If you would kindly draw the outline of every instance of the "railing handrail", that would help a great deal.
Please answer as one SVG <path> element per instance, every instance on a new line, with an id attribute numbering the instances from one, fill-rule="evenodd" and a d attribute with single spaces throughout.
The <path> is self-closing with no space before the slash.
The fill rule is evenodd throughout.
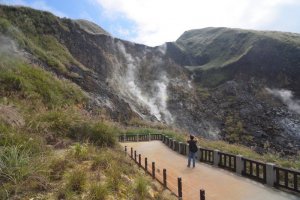
<path id="1" fill-rule="evenodd" d="M 204 148 L 200 146 L 199 149 L 200 150 L 209 151 L 214 152 L 214 150 L 213 149 L 205 148 Z"/>
<path id="2" fill-rule="evenodd" d="M 218 154 L 221 155 L 221 154 L 224 155 L 232 156 L 236 157 L 237 155 L 231 153 L 223 152 L 219 151 Z"/>
<path id="3" fill-rule="evenodd" d="M 256 161 L 258 160 L 251 159 L 244 157 L 242 157 L 242 160 L 245 160 L 249 161 L 263 165 L 266 165 L 267 163 L 260 161 Z"/>
<path id="4" fill-rule="evenodd" d="M 279 169 L 279 170 L 288 171 L 290 173 L 296 173 L 300 174 L 300 170 L 299 170 L 288 168 L 283 167 L 279 166 L 275 166 L 274 169 L 274 170 Z"/>

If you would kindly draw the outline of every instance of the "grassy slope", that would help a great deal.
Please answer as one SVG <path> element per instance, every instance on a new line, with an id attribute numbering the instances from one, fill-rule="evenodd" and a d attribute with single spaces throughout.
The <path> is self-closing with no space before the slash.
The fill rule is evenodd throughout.
<path id="1" fill-rule="evenodd" d="M 68 32 L 69 30 L 67 26 L 57 17 L 47 12 L 38 11 L 22 7 L 18 8 L 4 6 L 0 6 L 0 32 L 8 36 L 17 41 L 20 47 L 25 49 L 41 61 L 57 72 L 70 76 L 79 76 L 72 72 L 69 71 L 69 67 L 74 65 L 84 70 L 89 70 L 73 57 L 65 46 L 58 41 L 59 35 L 63 32 Z"/>
<path id="2" fill-rule="evenodd" d="M 149 194 L 153 183 L 146 177 L 141 177 L 142 173 L 136 169 L 135 164 L 126 159 L 117 144 L 115 136 L 119 133 L 119 129 L 107 122 L 100 122 L 98 116 L 90 116 L 83 108 L 87 99 L 83 91 L 76 85 L 66 80 L 60 80 L 55 75 L 35 66 L 33 66 L 18 58 L 1 54 L 0 67 L 0 107 L 12 108 L 18 111 L 18 117 L 24 119 L 25 125 L 16 126 L 0 118 L 0 199 L 9 199 L 38 197 L 48 199 L 56 199 L 60 198 L 71 199 L 94 199 L 109 198 L 133 198 L 137 195 L 143 195 L 148 198 L 155 198 Z M 163 194 L 162 189 L 156 186 L 153 194 L 158 196 Z M 172 198 L 168 194 L 166 198 Z M 77 141 L 81 143 L 73 143 Z"/>
<path id="3" fill-rule="evenodd" d="M 300 34 L 289 33 L 270 31 L 264 31 L 244 30 L 240 29 L 218 28 L 205 28 L 202 29 L 186 31 L 176 42 L 177 45 L 186 52 L 196 57 L 206 55 L 209 57 L 209 62 L 201 66 L 192 66 L 188 68 L 192 70 L 203 69 L 205 70 L 215 68 L 223 67 L 235 62 L 245 55 L 250 51 L 257 42 L 266 38 L 271 39 L 285 43 L 291 45 L 300 45 Z"/>

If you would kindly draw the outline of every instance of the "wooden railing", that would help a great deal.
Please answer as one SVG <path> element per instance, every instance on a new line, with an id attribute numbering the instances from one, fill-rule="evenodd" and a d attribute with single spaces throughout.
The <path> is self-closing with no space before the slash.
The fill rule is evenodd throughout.
<path id="1" fill-rule="evenodd" d="M 149 141 L 150 140 L 149 137 L 150 137 L 148 133 L 148 135 L 142 134 L 144 135 L 139 135 L 137 136 L 139 141 Z"/>
<path id="2" fill-rule="evenodd" d="M 292 190 L 296 192 L 300 192 L 300 172 L 295 170 L 287 169 L 279 167 L 275 167 L 274 169 L 276 173 L 276 180 L 274 186 L 277 187 L 282 187 L 286 189 Z"/>
<path id="3" fill-rule="evenodd" d="M 161 134 L 151 134 L 151 140 L 161 140 Z"/>
<path id="4" fill-rule="evenodd" d="M 129 135 L 123 134 L 125 135 L 119 135 L 118 138 L 120 142 L 127 142 L 125 141 L 130 142 L 143 141 L 156 140 L 161 140 L 161 134 L 133 134 L 131 135 L 127 134 Z"/>
<path id="5" fill-rule="evenodd" d="M 163 168 L 163 169 L 159 166 L 153 160 L 150 164 L 148 157 L 144 157 L 140 154 L 135 150 L 133 150 L 132 146 L 130 149 L 130 154 L 128 151 L 127 146 L 124 147 L 125 151 L 125 153 L 126 157 L 129 153 L 130 158 L 141 168 L 154 179 L 155 179 L 160 183 L 164 186 L 163 187 L 168 189 L 172 192 L 177 196 L 179 200 L 183 198 L 183 187 L 182 178 L 177 176 L 177 178 L 172 174 L 171 174 L 167 176 L 167 169 Z M 200 200 L 205 200 L 205 191 L 202 189 L 200 189 Z"/>
<path id="6" fill-rule="evenodd" d="M 220 152 L 218 152 L 219 156 L 219 161 L 218 165 L 219 167 L 227 169 L 235 172 L 236 170 L 236 156 L 231 154 Z"/>
<path id="7" fill-rule="evenodd" d="M 250 159 L 242 158 L 244 168 L 243 166 L 242 176 L 243 175 L 250 178 L 263 183 L 266 183 L 266 164 L 262 162 L 256 161 Z"/>
<path id="8" fill-rule="evenodd" d="M 210 164 L 232 171 L 234 171 L 244 176 L 268 185 L 286 189 L 300 193 L 300 171 L 288 169 L 283 168 L 268 164 L 268 181 L 267 178 L 267 164 L 262 162 L 257 161 L 227 153 L 212 150 L 203 148 L 199 148 L 200 162 L 204 162 Z M 130 142 L 137 141 L 144 141 L 155 140 L 160 140 L 164 142 L 170 148 L 183 155 L 186 155 L 188 150 L 188 144 L 182 143 L 175 141 L 171 138 L 164 135 L 158 134 L 141 134 L 139 135 L 119 135 L 119 141 L 122 142 L 126 141 Z"/>
<path id="9" fill-rule="evenodd" d="M 209 163 L 212 164 L 214 163 L 214 151 L 212 150 L 201 148 L 199 148 L 200 154 L 200 161 L 203 162 Z"/>

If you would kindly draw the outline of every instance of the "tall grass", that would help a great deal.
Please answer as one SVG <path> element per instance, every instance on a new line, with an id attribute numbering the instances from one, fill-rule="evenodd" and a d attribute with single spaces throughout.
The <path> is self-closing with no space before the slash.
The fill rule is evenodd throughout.
<path id="1" fill-rule="evenodd" d="M 30 161 L 30 154 L 28 150 L 24 149 L 19 146 L 11 146 L 7 147 L 2 147 L 0 150 L 0 178 L 5 181 L 9 181 L 14 183 L 15 184 L 19 183 L 22 180 L 29 176 L 32 172 L 32 167 Z"/>
<path id="2" fill-rule="evenodd" d="M 66 185 L 66 190 L 68 190 L 78 193 L 84 192 L 83 191 L 86 185 L 87 179 L 87 177 L 86 172 L 80 169 L 77 169 L 69 173 L 66 177 L 67 184 Z"/>
<path id="3" fill-rule="evenodd" d="M 71 147 L 71 155 L 75 157 L 76 159 L 80 160 L 84 160 L 88 158 L 88 148 L 87 144 L 84 144 L 76 143 L 72 146 Z"/>
<path id="4" fill-rule="evenodd" d="M 138 198 L 142 200 L 145 199 L 146 199 L 148 192 L 149 183 L 144 177 L 140 176 L 135 179 L 135 187 L 134 185 L 135 191 L 136 193 Z"/>
<path id="5" fill-rule="evenodd" d="M 106 200 L 109 194 L 109 192 L 107 186 L 104 184 L 100 185 L 102 184 L 93 183 L 90 187 L 89 192 L 89 196 L 87 197 L 91 200 Z"/>

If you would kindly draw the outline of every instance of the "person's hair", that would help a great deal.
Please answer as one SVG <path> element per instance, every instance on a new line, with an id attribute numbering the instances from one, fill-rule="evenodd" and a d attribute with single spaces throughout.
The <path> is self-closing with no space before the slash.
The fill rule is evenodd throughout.
<path id="1" fill-rule="evenodd" d="M 190 135 L 190 139 L 193 140 L 194 138 L 194 136 L 192 135 Z"/>

